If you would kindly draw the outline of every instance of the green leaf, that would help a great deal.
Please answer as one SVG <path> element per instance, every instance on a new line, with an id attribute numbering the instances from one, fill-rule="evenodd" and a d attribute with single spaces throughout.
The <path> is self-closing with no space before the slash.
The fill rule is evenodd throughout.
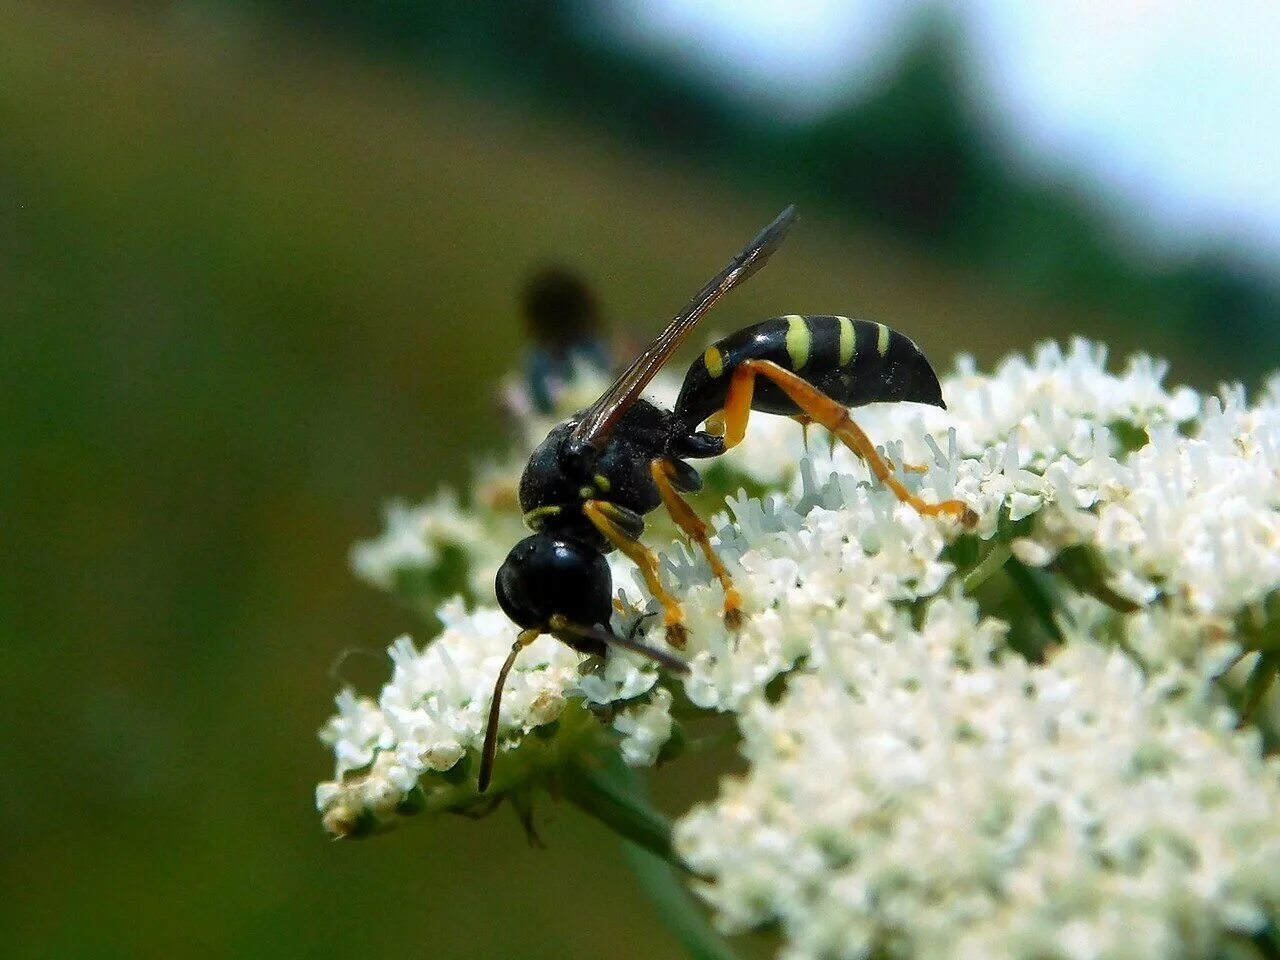
<path id="1" fill-rule="evenodd" d="M 1012 551 L 1007 543 L 998 542 L 993 544 L 986 554 L 963 578 L 963 588 L 965 593 L 971 594 L 992 575 L 999 571 L 1012 556 Z"/>
<path id="2" fill-rule="evenodd" d="M 1245 687 L 1245 698 L 1237 726 L 1242 727 L 1249 723 L 1257 709 L 1273 684 L 1280 669 L 1280 653 L 1266 652 L 1260 655 L 1251 672 Z"/>
<path id="3" fill-rule="evenodd" d="M 661 857 L 651 850 L 631 842 L 623 841 L 623 853 L 641 886 L 652 901 L 662 922 L 693 960 L 737 960 L 736 955 L 724 938 L 712 928 L 705 914 L 691 896 L 685 885 L 686 876 L 670 852 L 668 827 L 668 853 Z M 601 779 L 636 806 L 665 821 L 661 814 L 652 809 L 643 777 L 625 765 L 615 752 L 599 772 Z"/>
<path id="4" fill-rule="evenodd" d="M 1140 605 L 1116 593 L 1106 584 L 1106 572 L 1101 559 L 1093 550 L 1083 546 L 1073 546 L 1062 550 L 1051 567 L 1064 576 L 1071 585 L 1081 592 L 1089 594 L 1121 613 L 1131 613 L 1141 609 Z"/>
<path id="5" fill-rule="evenodd" d="M 628 842 L 623 842 L 623 853 L 638 881 L 653 903 L 662 922 L 693 960 L 737 960 L 736 955 L 722 936 L 714 930 L 685 887 L 680 873 L 668 863 L 643 848 Z"/>
<path id="6" fill-rule="evenodd" d="M 671 845 L 671 828 L 665 817 L 651 807 L 646 799 L 632 790 L 631 786 L 616 768 L 626 769 L 615 752 L 606 763 L 590 766 L 586 763 L 571 763 L 559 772 L 559 786 L 565 797 L 587 814 L 600 821 L 623 838 L 637 845 L 663 860 L 677 864 Z"/>

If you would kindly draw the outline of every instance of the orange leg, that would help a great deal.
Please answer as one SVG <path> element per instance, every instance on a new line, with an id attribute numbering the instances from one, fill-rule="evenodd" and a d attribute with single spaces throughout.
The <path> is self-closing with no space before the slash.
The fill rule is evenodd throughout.
<path id="1" fill-rule="evenodd" d="M 748 366 L 755 361 L 746 361 L 735 369 L 730 381 L 721 418 L 724 424 L 724 444 L 726 450 L 736 446 L 744 439 L 754 393 L 755 371 Z"/>
<path id="2" fill-rule="evenodd" d="M 930 505 L 913 494 L 896 478 L 869 438 L 851 419 L 847 408 L 834 400 L 796 374 L 770 361 L 753 359 L 742 362 L 734 371 L 726 398 L 724 411 L 726 448 L 736 445 L 745 434 L 756 375 L 763 376 L 778 386 L 813 421 L 821 424 L 868 464 L 874 475 L 902 501 L 924 515 L 944 515 L 959 519 L 966 527 L 977 523 L 977 517 L 962 501 L 952 500 Z"/>
<path id="3" fill-rule="evenodd" d="M 904 472 L 922 474 L 927 473 L 929 469 L 927 465 L 912 464 L 904 462 L 900 467 Z M 885 457 L 885 462 L 892 471 L 895 465 L 893 458 Z"/>
<path id="4" fill-rule="evenodd" d="M 790 417 L 796 422 L 800 424 L 802 429 L 802 441 L 806 455 L 810 455 L 810 445 L 809 441 L 810 433 L 810 429 L 814 422 L 811 418 L 803 414 L 797 414 Z M 831 442 L 834 443 L 834 437 Z"/>
<path id="5" fill-rule="evenodd" d="M 742 625 L 741 597 L 733 584 L 729 574 L 709 541 L 707 525 L 680 495 L 673 482 L 671 462 L 667 458 L 659 457 L 650 461 L 650 472 L 656 484 L 663 503 L 671 517 L 690 540 L 698 545 L 721 584 L 724 592 L 724 620 L 729 629 L 737 629 Z"/>
<path id="6" fill-rule="evenodd" d="M 667 640 L 673 647 L 684 648 L 687 638 L 683 614 L 678 602 L 670 595 L 662 584 L 658 575 L 658 560 L 656 555 L 637 540 L 627 535 L 626 531 L 610 516 L 614 506 L 606 501 L 588 499 L 582 504 L 583 513 L 609 542 L 635 563 L 640 570 L 651 593 L 663 605 Z"/>

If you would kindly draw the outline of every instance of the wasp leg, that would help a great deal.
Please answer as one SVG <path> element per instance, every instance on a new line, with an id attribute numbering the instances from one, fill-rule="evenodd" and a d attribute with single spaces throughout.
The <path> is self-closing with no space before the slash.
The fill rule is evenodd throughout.
<path id="1" fill-rule="evenodd" d="M 735 447 L 744 439 L 754 393 L 755 371 L 749 367 L 749 361 L 739 365 L 732 374 L 726 395 L 724 407 L 718 416 L 723 423 L 725 450 Z"/>
<path id="2" fill-rule="evenodd" d="M 483 794 L 487 789 L 491 780 L 496 755 L 501 696 L 508 675 L 519 653 L 541 635 L 541 631 L 534 628 L 520 632 L 498 674 L 489 711 L 478 779 L 478 791 Z"/>
<path id="3" fill-rule="evenodd" d="M 902 472 L 922 474 L 927 473 L 929 469 L 928 465 L 914 464 L 904 462 L 901 466 Z M 885 457 L 884 459 L 890 470 L 895 469 L 895 461 L 889 457 Z"/>
<path id="4" fill-rule="evenodd" d="M 802 441 L 806 457 L 811 454 L 810 445 L 810 429 L 814 422 L 811 418 L 803 414 L 797 414 L 790 417 L 802 427 Z"/>
<path id="5" fill-rule="evenodd" d="M 678 602 L 667 591 L 658 577 L 658 560 L 656 555 L 628 533 L 613 517 L 614 506 L 606 501 L 588 499 L 582 504 L 583 513 L 608 541 L 636 564 L 640 570 L 651 593 L 663 606 L 667 640 L 673 647 L 684 648 L 687 638 L 683 614 Z"/>
<path id="6" fill-rule="evenodd" d="M 816 421 L 804 414 L 799 414 L 789 417 L 802 426 L 802 441 L 806 456 L 812 456 L 812 451 L 810 445 L 810 429 Z M 827 457 L 833 456 L 835 446 L 838 441 L 834 434 L 828 432 Z"/>
<path id="7" fill-rule="evenodd" d="M 534 819 L 533 802 L 533 795 L 531 791 L 516 791 L 509 795 L 518 820 L 525 833 L 527 842 L 531 848 L 540 849 L 546 849 L 545 844 L 538 833 Z"/>
<path id="8" fill-rule="evenodd" d="M 721 584 L 724 592 L 723 617 L 727 627 L 737 630 L 742 624 L 741 597 L 732 582 L 731 577 L 709 541 L 707 525 L 680 495 L 674 483 L 673 466 L 670 460 L 663 456 L 650 461 L 650 472 L 656 484 L 663 503 L 672 518 L 689 539 L 698 545 Z"/>
<path id="9" fill-rule="evenodd" d="M 726 448 L 736 445 L 745 434 L 756 375 L 763 376 L 778 386 L 811 419 L 825 427 L 868 464 L 874 475 L 902 501 L 924 515 L 944 515 L 959 519 L 966 527 L 977 523 L 977 516 L 960 500 L 951 500 L 931 505 L 913 495 L 894 475 L 869 438 L 851 419 L 848 409 L 796 374 L 770 361 L 751 359 L 743 362 L 734 370 L 725 403 Z"/>

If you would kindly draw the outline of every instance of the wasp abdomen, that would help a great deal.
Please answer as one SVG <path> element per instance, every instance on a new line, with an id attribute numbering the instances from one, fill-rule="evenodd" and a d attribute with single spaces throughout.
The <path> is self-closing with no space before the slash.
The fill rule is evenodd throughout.
<path id="1" fill-rule="evenodd" d="M 877 401 L 910 401 L 945 407 L 937 377 L 925 356 L 910 338 L 878 322 L 826 315 L 773 317 L 716 341 L 690 366 L 675 406 L 675 413 L 686 425 L 695 426 L 723 407 L 734 370 L 747 359 L 769 360 L 797 374 L 839 402 L 849 407 Z M 768 413 L 794 416 L 800 412 L 793 402 L 775 385 L 760 378 L 755 385 L 751 408 Z"/>

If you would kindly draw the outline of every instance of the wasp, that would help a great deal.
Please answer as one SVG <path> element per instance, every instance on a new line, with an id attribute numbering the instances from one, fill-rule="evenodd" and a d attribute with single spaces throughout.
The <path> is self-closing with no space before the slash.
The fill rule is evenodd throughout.
<path id="1" fill-rule="evenodd" d="M 662 506 L 704 556 L 723 589 L 723 619 L 731 630 L 743 623 L 742 599 L 709 539 L 709 527 L 682 497 L 701 488 L 701 476 L 687 461 L 717 457 L 743 440 L 751 411 L 794 417 L 805 424 L 818 423 L 850 448 L 898 498 L 923 514 L 946 516 L 971 526 L 977 517 L 958 499 L 928 504 L 903 486 L 865 433 L 851 420 L 848 408 L 875 401 L 906 401 L 945 407 L 938 379 L 921 350 L 906 336 L 880 323 L 837 316 L 782 316 L 756 323 L 710 345 L 689 367 L 673 409 L 666 411 L 640 395 L 712 305 L 766 264 L 798 216 L 789 206 L 700 290 L 592 405 L 554 427 L 533 453 L 519 481 L 519 502 L 531 534 L 514 546 L 496 575 L 496 600 L 521 631 L 497 677 L 490 707 L 479 775 L 479 790 L 488 789 L 494 765 L 501 693 L 519 651 L 545 633 L 587 655 L 603 655 L 610 646 L 633 650 L 678 673 L 689 669 L 678 656 L 610 630 L 614 594 L 605 554 L 618 549 L 639 567 L 650 593 L 662 606 L 667 644 L 679 650 L 688 639 L 681 607 L 660 581 L 657 555 L 641 543 L 645 515 Z"/>

